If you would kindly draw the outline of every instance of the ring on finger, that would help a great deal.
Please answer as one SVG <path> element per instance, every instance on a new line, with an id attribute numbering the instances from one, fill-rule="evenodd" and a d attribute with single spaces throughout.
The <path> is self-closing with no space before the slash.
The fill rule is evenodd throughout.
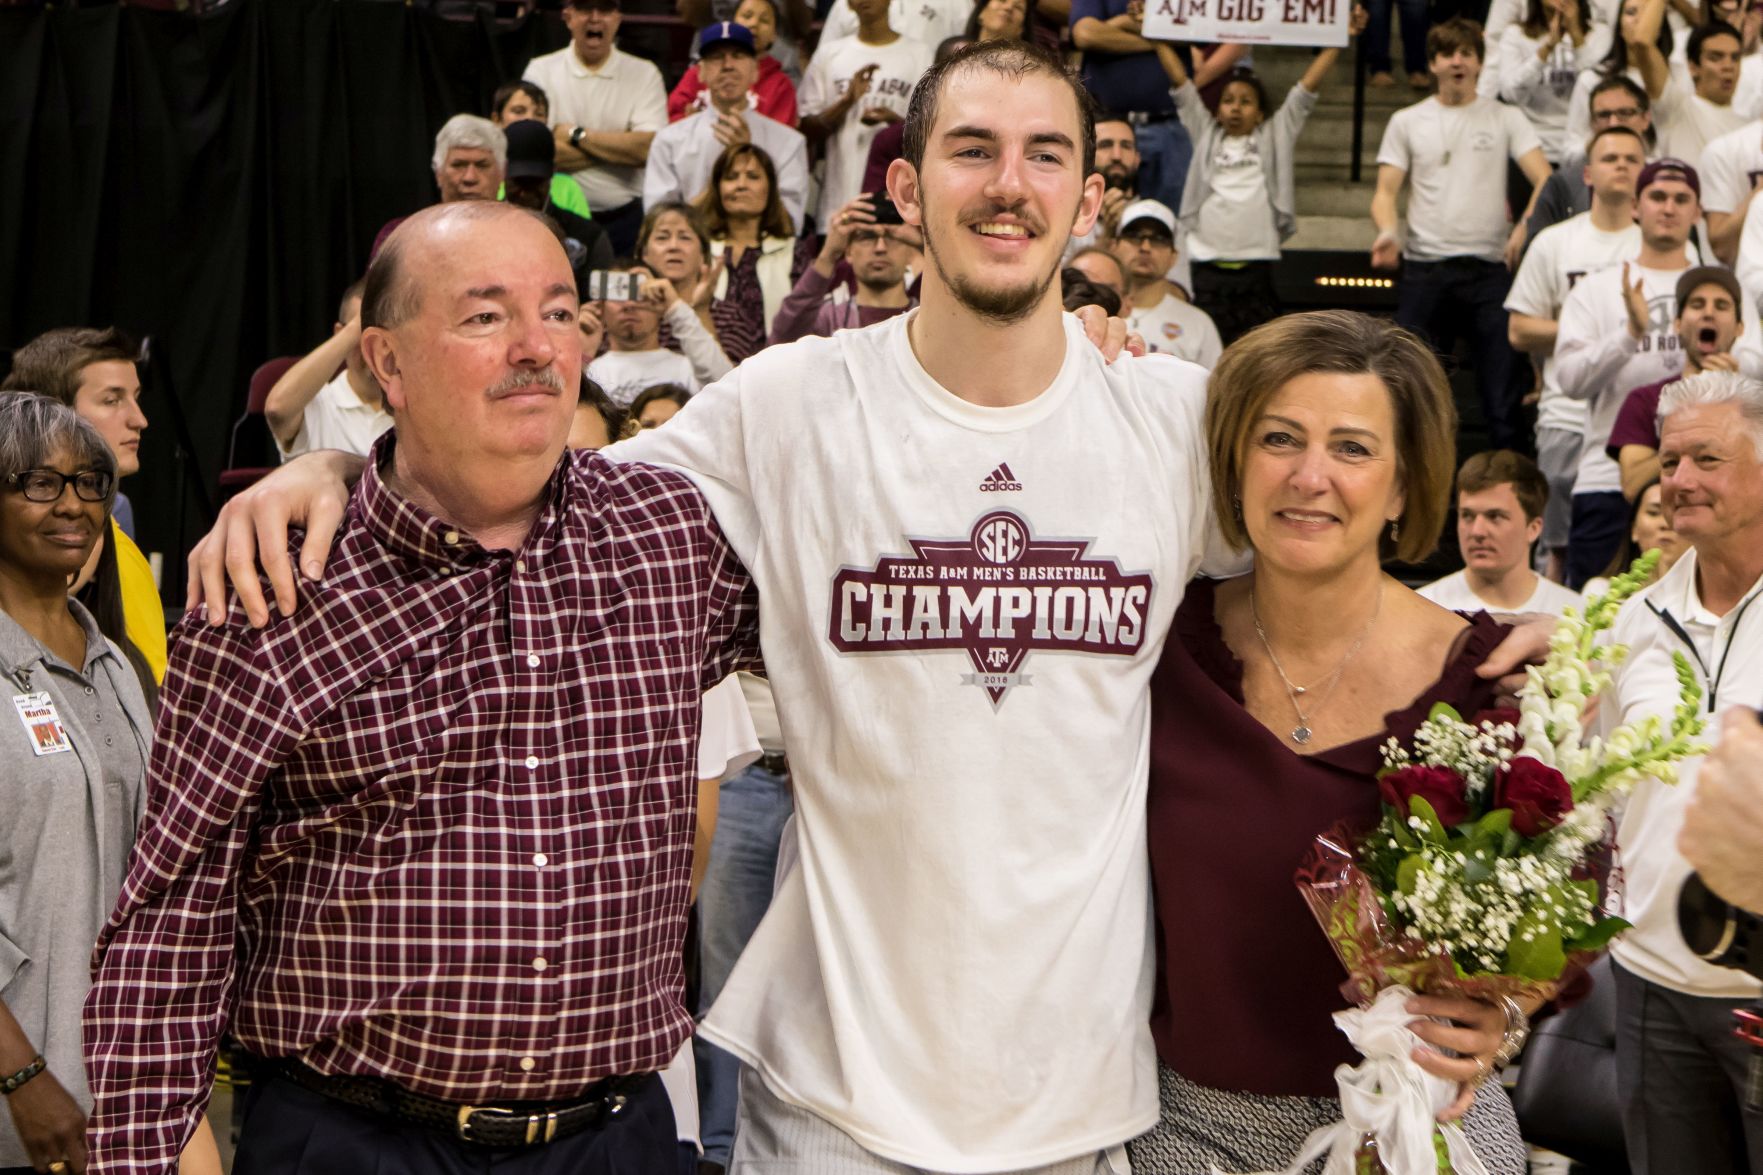
<path id="1" fill-rule="evenodd" d="M 1492 1072 L 1490 1065 L 1484 1057 L 1476 1056 L 1475 1060 L 1477 1072 L 1471 1082 L 1472 1087 L 1478 1089 L 1485 1085 Z"/>
<path id="2" fill-rule="evenodd" d="M 50 1163 L 47 1168 L 50 1173 L 58 1173 L 67 1172 L 69 1169 L 67 1162 L 61 1160 L 57 1160 Z"/>

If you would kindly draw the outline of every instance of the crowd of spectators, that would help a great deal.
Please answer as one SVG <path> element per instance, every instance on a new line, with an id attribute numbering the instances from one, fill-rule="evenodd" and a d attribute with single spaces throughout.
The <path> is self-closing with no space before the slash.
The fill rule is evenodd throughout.
<path id="1" fill-rule="evenodd" d="M 682 0 L 700 24 L 688 69 L 669 93 L 657 64 L 619 49 L 619 0 L 568 0 L 569 42 L 498 89 L 487 112 L 455 114 L 436 133 L 431 161 L 437 203 L 505 200 L 542 214 L 568 254 L 582 300 L 576 322 L 589 357 L 569 444 L 592 449 L 667 423 L 701 389 L 769 346 L 881 323 L 916 308 L 926 243 L 888 196 L 889 166 L 905 154 L 904 120 L 918 78 L 966 42 L 1015 39 L 1066 46 L 1097 106 L 1095 165 L 1105 187 L 1095 225 L 1072 236 L 1060 275 L 1068 308 L 1095 304 L 1124 319 L 1148 347 L 1211 369 L 1229 344 L 1282 313 L 1274 270 L 1297 225 L 1297 146 L 1340 51 L 1324 48 L 1277 104 L 1244 47 L 1147 40 L 1139 0 L 835 0 L 817 37 L 802 0 Z M 1456 535 L 1465 566 L 1421 592 L 1461 611 L 1560 612 L 1648 550 L 1662 552 L 1656 580 L 1683 554 L 1659 457 L 1661 396 L 1683 376 L 1739 372 L 1763 379 L 1763 341 L 1752 327 L 1763 295 L 1763 223 L 1747 216 L 1763 177 L 1763 9 L 1707 0 L 1699 7 L 1663 0 L 1493 0 L 1485 25 L 1457 16 L 1428 27 L 1424 4 L 1372 0 L 1352 17 L 1377 88 L 1398 85 L 1389 43 L 1395 6 L 1408 87 L 1430 94 L 1392 116 L 1379 149 L 1370 264 L 1398 273 L 1396 320 L 1444 354 L 1464 345 L 1490 448 L 1464 461 L 1456 477 Z M 132 671 L 104 703 L 139 734 L 167 664 L 164 618 L 118 482 L 137 471 L 142 416 L 135 344 L 115 330 L 60 330 L 20 349 L 6 387 L 41 392 L 72 411 L 29 421 L 50 447 L 29 460 L 98 454 L 67 501 L 102 532 L 71 581 L 80 605 L 56 631 L 71 649 L 84 640 Z M 282 457 L 328 448 L 366 456 L 394 418 L 362 344 L 362 281 L 341 290 L 332 335 L 291 365 L 267 394 L 263 419 Z M 768 900 L 778 828 L 789 813 L 788 766 L 764 681 L 744 675 L 731 706 L 754 716 L 757 761 L 729 754 L 751 794 L 729 794 L 725 839 L 746 836 L 761 859 L 710 873 L 702 910 L 736 912 L 704 930 L 724 975 Z M 733 1122 L 735 1063 L 701 1044 L 696 1081 L 703 1106 L 684 1163 L 726 1163 Z M 1006 240 L 1048 228 L 1013 214 L 964 226 Z M 51 1059 L 79 1098 L 78 1063 L 58 1040 Z M 1647 1077 L 1637 1076 L 1629 1129 L 1645 1132 Z M 118 887 L 113 846 L 101 847 L 103 886 Z M 1730 999 L 1686 980 L 1678 995 Z M 404 216 L 379 230 L 376 255 Z"/>

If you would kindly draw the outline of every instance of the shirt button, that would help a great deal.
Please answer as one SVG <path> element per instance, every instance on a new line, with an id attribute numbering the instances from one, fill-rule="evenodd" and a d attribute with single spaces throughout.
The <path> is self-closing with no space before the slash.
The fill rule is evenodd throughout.
<path id="1" fill-rule="evenodd" d="M 536 668 L 540 666 L 541 662 L 541 658 L 536 654 L 529 654 L 526 659 L 526 663 L 530 667 Z"/>
<path id="2" fill-rule="evenodd" d="M 92 687 L 88 686 L 84 688 L 84 693 L 89 696 L 94 695 L 96 690 Z"/>
<path id="3" fill-rule="evenodd" d="M 526 562 L 523 560 L 516 560 L 515 567 L 518 572 L 525 572 L 527 568 Z"/>
<path id="4" fill-rule="evenodd" d="M 525 766 L 530 770 L 536 770 L 541 762 L 537 756 L 528 756 L 525 761 Z"/>
<path id="5" fill-rule="evenodd" d="M 443 540 L 448 546 L 456 546 L 459 542 L 460 537 L 458 531 L 450 530 L 444 533 Z"/>
<path id="6" fill-rule="evenodd" d="M 536 1067 L 537 1061 L 531 1056 L 520 1058 L 519 1065 L 522 1071 L 529 1072 L 533 1071 Z"/>
<path id="7" fill-rule="evenodd" d="M 544 972 L 549 965 L 547 960 L 543 957 L 538 957 L 532 960 L 533 969 L 537 972 Z"/>
<path id="8" fill-rule="evenodd" d="M 535 867 L 544 868 L 548 863 L 548 856 L 543 853 L 537 853 L 532 856 L 532 862 Z"/>

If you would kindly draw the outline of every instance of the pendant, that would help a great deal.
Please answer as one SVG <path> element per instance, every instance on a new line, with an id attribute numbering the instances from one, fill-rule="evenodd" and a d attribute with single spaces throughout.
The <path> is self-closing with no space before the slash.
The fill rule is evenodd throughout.
<path id="1" fill-rule="evenodd" d="M 1300 725 L 1291 731 L 1291 737 L 1295 743 L 1302 745 L 1308 743 L 1313 733 L 1307 725 Z"/>
<path id="2" fill-rule="evenodd" d="M 1307 693 L 1307 688 L 1300 686 L 1293 686 L 1292 691 L 1296 696 L 1301 696 Z"/>

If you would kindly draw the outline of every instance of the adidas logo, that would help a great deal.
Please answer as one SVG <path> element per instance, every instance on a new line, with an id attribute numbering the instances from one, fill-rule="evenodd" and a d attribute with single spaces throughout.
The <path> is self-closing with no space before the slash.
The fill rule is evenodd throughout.
<path id="1" fill-rule="evenodd" d="M 1023 490 L 1023 485 L 1016 480 L 1007 463 L 1001 463 L 979 484 L 980 492 L 1014 492 Z"/>

